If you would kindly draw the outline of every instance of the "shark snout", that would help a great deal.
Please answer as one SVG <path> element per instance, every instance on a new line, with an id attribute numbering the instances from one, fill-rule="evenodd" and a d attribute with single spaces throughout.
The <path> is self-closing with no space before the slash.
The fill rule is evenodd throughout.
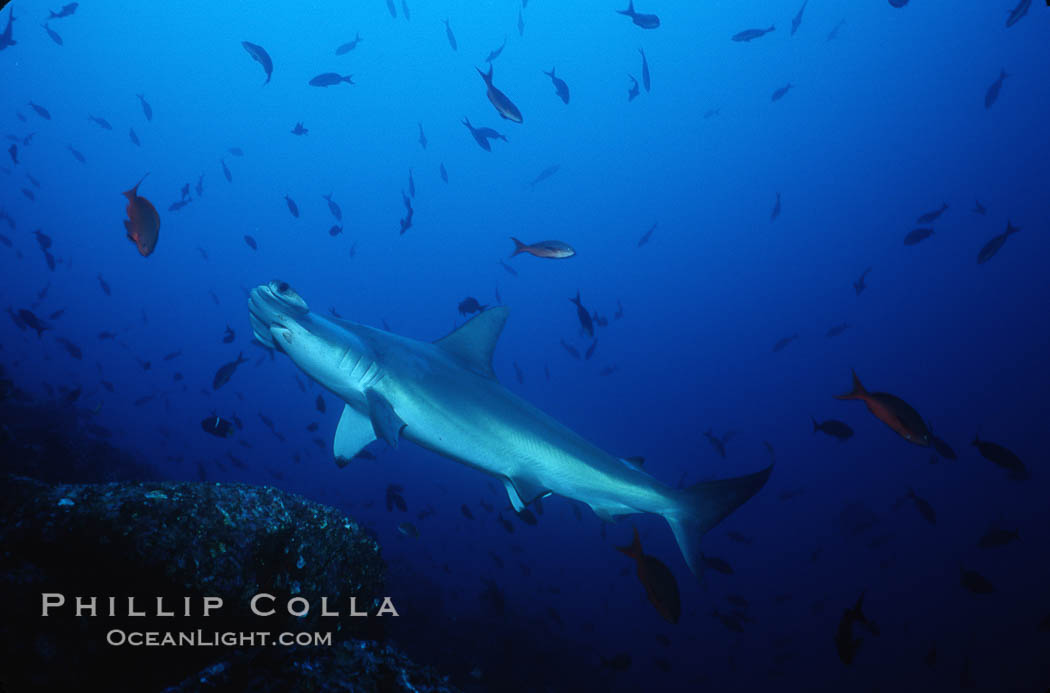
<path id="1" fill-rule="evenodd" d="M 263 344 L 272 348 L 276 347 L 275 336 L 283 336 L 285 340 L 290 342 L 291 333 L 288 328 L 298 318 L 309 312 L 309 308 L 302 299 L 286 282 L 275 280 L 264 285 L 260 285 L 251 290 L 248 301 L 249 313 L 254 335 Z"/>

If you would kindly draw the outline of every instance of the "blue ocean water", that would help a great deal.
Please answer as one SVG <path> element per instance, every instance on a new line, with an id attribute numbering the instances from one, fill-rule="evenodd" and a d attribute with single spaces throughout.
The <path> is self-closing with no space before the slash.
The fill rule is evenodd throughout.
<path id="1" fill-rule="evenodd" d="M 662 0 L 636 9 L 660 15 L 659 29 L 638 28 L 616 3 L 467 2 L 385 3 L 102 3 L 85 1 L 69 16 L 49 20 L 61 46 L 40 26 L 57 7 L 16 0 L 0 14 L 16 43 L 0 50 L 4 146 L 0 190 L 4 307 L 30 310 L 51 326 L 40 336 L 4 320 L 1 359 L 36 398 L 62 400 L 61 387 L 83 389 L 75 406 L 170 478 L 273 484 L 344 509 L 378 533 L 389 568 L 389 591 L 405 605 L 391 637 L 469 690 L 751 690 L 773 686 L 819 690 L 947 689 L 970 683 L 983 690 L 1040 690 L 1050 682 L 1046 438 L 1050 292 L 1045 270 L 1050 253 L 1049 10 L 1036 1 L 1013 27 L 1004 26 L 1013 2 L 808 4 L 792 36 L 798 0 L 747 6 Z M 768 486 L 704 538 L 704 552 L 729 562 L 734 572 L 693 578 L 661 518 L 638 515 L 605 525 L 585 507 L 548 497 L 535 528 L 515 520 L 498 481 L 408 444 L 337 469 L 330 448 L 341 406 L 288 360 L 252 344 L 245 291 L 274 278 L 289 282 L 313 309 L 423 340 L 437 339 L 465 321 L 456 306 L 466 297 L 512 308 L 494 363 L 504 385 L 611 453 L 646 457 L 645 470 L 670 485 L 749 473 L 777 461 Z M 903 440 L 856 402 L 833 399 L 851 388 L 851 368 L 869 389 L 901 396 L 959 456 L 950 462 Z M 671 626 L 649 605 L 631 560 L 612 547 L 628 545 L 635 526 L 645 550 L 672 569 L 681 592 L 682 618 Z M 148 173 L 139 190 L 162 219 L 155 253 L 143 258 L 125 236 L 125 192 Z M 865 615 L 879 624 L 848 665 L 836 655 L 835 629 L 863 591 Z M 493 81 L 522 111 L 521 125 L 499 118 L 476 71 L 505 40 Z M 1017 453 L 1032 478 L 1015 482 L 970 445 L 976 433 Z M 591 359 L 575 359 L 560 343 L 587 350 L 571 298 L 578 292 L 588 309 L 607 319 Z M 567 241 L 578 253 L 568 260 L 511 257 L 511 238 Z M 227 441 L 204 434 L 199 422 L 210 413 L 244 422 Z M 813 431 L 811 417 L 845 421 L 856 433 L 845 443 Z M 976 545 L 991 525 L 1018 530 L 1020 539 L 995 550 Z M 1020 228 L 988 262 L 977 264 L 978 251 L 1010 223 Z M 750 602 L 738 633 L 711 613 L 730 614 L 729 594 Z M 960 569 L 980 571 L 996 593 L 973 595 L 960 582 Z M 216 370 L 242 353 L 249 359 L 222 389 L 211 387 Z M 270 83 L 241 42 L 262 45 L 274 62 Z M 652 87 L 628 101 L 631 77 L 642 81 L 640 47 L 648 58 Z M 461 120 L 505 134 L 482 151 Z M 325 71 L 352 76 L 355 83 L 313 88 L 308 80 Z M 911 489 L 937 511 L 933 526 L 903 497 Z M 388 485 L 401 484 L 408 511 L 386 510 Z M 554 68 L 571 90 L 565 105 L 544 73 Z M 34 229 L 51 237 L 55 268 L 49 271 Z M 926 225 L 935 232 L 917 245 L 904 245 L 905 234 Z M 708 430 L 729 437 L 724 459 L 704 436 Z M 741 29 L 777 28 L 749 42 L 730 40 Z M 399 234 L 412 175 L 412 227 Z M 990 107 L 985 97 L 1003 69 L 1008 75 Z M 398 533 L 404 520 L 419 527 L 418 539 Z M 335 49 L 359 34 L 361 43 L 341 56 Z M 539 172 L 557 163 L 557 173 L 530 187 Z M 190 203 L 169 212 L 188 183 Z M 494 584 L 505 598 L 502 612 L 491 603 Z M 333 218 L 325 194 L 341 206 L 342 221 Z M 915 219 L 946 204 L 930 225 Z M 862 294 L 851 285 L 870 266 Z M 82 349 L 74 359 L 56 336 Z"/>

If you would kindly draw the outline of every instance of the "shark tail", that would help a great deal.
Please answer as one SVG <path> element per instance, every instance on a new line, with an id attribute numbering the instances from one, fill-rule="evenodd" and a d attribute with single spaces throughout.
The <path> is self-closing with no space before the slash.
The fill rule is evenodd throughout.
<path id="1" fill-rule="evenodd" d="M 684 559 L 695 576 L 700 577 L 703 569 L 702 553 L 700 549 L 700 541 L 704 534 L 753 496 L 764 486 L 772 471 L 773 465 L 749 475 L 698 483 L 678 492 L 678 507 L 663 515 L 670 526 Z"/>

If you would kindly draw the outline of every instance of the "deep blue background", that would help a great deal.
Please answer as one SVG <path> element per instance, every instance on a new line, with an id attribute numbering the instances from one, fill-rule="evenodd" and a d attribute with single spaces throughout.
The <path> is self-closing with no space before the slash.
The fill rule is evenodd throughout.
<path id="1" fill-rule="evenodd" d="M 797 0 L 756 3 L 644 2 L 637 9 L 660 14 L 662 27 L 645 32 L 614 12 L 620 4 L 530 2 L 519 37 L 517 1 L 411 3 L 411 21 L 391 18 L 381 0 L 364 3 L 83 3 L 73 16 L 50 23 L 65 41 L 60 48 L 39 28 L 49 8 L 38 2 L 14 2 L 16 45 L 0 52 L 0 133 L 35 137 L 0 165 L 0 204 L 18 227 L 0 226 L 15 248 L 0 247 L 3 306 L 66 312 L 41 339 L 3 320 L 3 359 L 34 394 L 46 399 L 45 384 L 84 387 L 80 408 L 103 407 L 93 419 L 174 478 L 228 480 L 272 483 L 346 509 L 378 532 L 391 569 L 390 594 L 406 602 L 397 636 L 417 659 L 434 662 L 466 686 L 475 665 L 495 690 L 507 664 L 489 651 L 504 636 L 512 653 L 546 649 L 573 674 L 545 673 L 550 688 L 687 689 L 699 680 L 725 691 L 777 685 L 822 690 L 957 686 L 964 657 L 979 688 L 1028 691 L 1050 679 L 1048 637 L 1035 627 L 1050 612 L 1046 451 L 1050 284 L 1049 12 L 1037 2 L 1015 27 L 1003 27 L 1011 2 L 916 3 L 899 11 L 879 0 L 848 7 L 813 0 L 795 37 L 788 35 Z M 507 506 L 494 481 L 409 445 L 336 470 L 329 447 L 341 407 L 327 394 L 328 413 L 315 411 L 316 385 L 301 393 L 294 365 L 252 346 L 243 290 L 273 277 L 289 281 L 313 308 L 422 339 L 437 339 L 461 321 L 456 304 L 468 294 L 492 304 L 496 289 L 513 311 L 496 354 L 496 370 L 506 385 L 612 453 L 645 455 L 647 470 L 669 483 L 744 473 L 766 465 L 765 439 L 779 462 L 768 487 L 705 539 L 705 550 L 732 563 L 735 575 L 708 574 L 706 589 L 691 578 L 663 521 L 641 516 L 601 529 L 589 510 L 578 524 L 566 500 L 549 498 L 539 525 L 507 534 L 477 500 Z M 849 390 L 852 367 L 868 387 L 902 396 L 958 451 L 959 461 L 929 464 L 929 451 L 907 444 L 855 403 L 831 398 Z M 678 577 L 685 614 L 676 627 L 660 620 L 616 545 L 628 543 L 632 526 Z M 124 191 L 150 171 L 139 192 L 156 204 L 163 222 L 155 255 L 142 259 L 124 236 Z M 840 616 L 861 591 L 882 635 L 866 639 L 853 666 L 840 663 L 831 642 Z M 609 318 L 592 361 L 575 361 L 558 345 L 561 338 L 585 350 L 570 298 L 579 288 L 586 306 Z M 521 126 L 498 118 L 474 69 L 507 35 L 494 80 L 524 112 Z M 568 241 L 579 255 L 563 262 L 516 256 L 514 278 L 496 263 L 513 249 L 509 236 Z M 1031 481 L 1014 483 L 969 445 L 975 433 L 1013 449 L 1031 470 Z M 736 635 L 709 616 L 731 593 L 747 596 L 755 622 Z M 246 428 L 228 442 L 203 435 L 198 422 L 211 412 L 241 417 Z M 901 243 L 918 214 L 950 203 L 930 239 L 913 248 Z M 849 537 L 838 515 L 855 500 L 874 511 L 879 523 L 860 537 Z M 507 598 L 507 624 L 483 614 L 477 597 L 485 578 L 499 583 Z M 812 432 L 809 416 L 846 420 L 857 434 L 844 445 Z M 1020 529 L 1021 541 L 995 551 L 975 543 L 991 523 Z M 978 267 L 975 255 L 1009 220 L 1022 228 L 989 263 Z M 639 46 L 648 54 L 654 88 L 627 103 L 628 72 L 640 78 Z M 959 586 L 960 563 L 995 583 L 997 594 L 978 598 Z M 508 136 L 484 153 L 460 123 L 464 117 Z M 271 84 L 239 44 L 243 39 L 265 46 L 276 63 Z M 890 508 L 910 487 L 935 507 L 938 525 L 926 524 L 911 504 Z M 413 229 L 397 234 L 410 169 L 417 188 Z M 210 380 L 240 350 L 252 359 L 217 393 Z M 356 86 L 308 87 L 308 79 L 327 70 L 354 75 Z M 382 507 L 389 483 L 403 484 L 411 517 Z M 60 265 L 49 273 L 31 231 L 52 235 Z M 176 213 L 166 209 L 203 172 L 204 195 Z M 331 192 L 343 210 L 345 233 L 333 239 L 324 195 Z M 571 104 L 562 105 L 544 72 L 554 66 L 571 87 Z M 722 461 L 701 433 L 738 431 Z M 774 24 L 778 30 L 749 44 L 728 40 L 738 30 Z M 992 109 L 982 102 L 1001 67 L 1011 74 Z M 631 671 L 610 673 L 598 660 L 629 651 Z M 552 162 L 562 169 L 532 190 L 525 184 Z M 395 526 L 409 518 L 421 528 L 418 541 L 400 536 Z M 69 359 L 56 334 L 83 346 L 84 360 Z M 850 284 L 869 265 L 868 291 L 857 297 Z M 260 411 L 288 438 L 282 445 L 262 426 Z M 750 547 L 726 539 L 729 528 L 755 537 Z M 142 92 L 156 115 L 147 123 L 134 95 Z M 333 54 L 359 31 L 363 40 L 351 54 Z M 441 20 L 448 17 L 460 47 L 450 50 Z M 30 99 L 51 110 L 50 123 L 25 106 Z M 932 671 L 921 660 L 935 642 L 939 660 Z M 853 327 L 832 340 L 824 332 L 844 320 Z M 800 338 L 777 354 L 771 345 L 794 332 Z M 435 632 L 469 638 L 437 647 Z M 777 103 L 769 95 L 789 81 L 795 87 Z M 296 199 L 302 217 L 290 217 L 283 195 Z M 238 332 L 234 345 L 220 343 L 227 323 Z M 320 421 L 321 450 L 304 427 Z M 88 114 L 109 119 L 112 133 L 88 121 Z M 655 221 L 659 225 L 644 248 L 636 242 Z M 95 277 L 100 271 L 114 291 L 104 296 Z M 231 467 L 227 450 L 246 462 L 247 471 Z M 152 392 L 162 396 L 138 408 L 131 402 Z M 422 122 L 430 146 L 419 147 L 417 122 Z M 96 339 L 102 329 L 120 333 L 116 342 Z M 777 191 L 784 211 L 769 221 Z M 288 133 L 301 120 L 309 136 Z M 438 514 L 415 521 L 427 504 Z"/>

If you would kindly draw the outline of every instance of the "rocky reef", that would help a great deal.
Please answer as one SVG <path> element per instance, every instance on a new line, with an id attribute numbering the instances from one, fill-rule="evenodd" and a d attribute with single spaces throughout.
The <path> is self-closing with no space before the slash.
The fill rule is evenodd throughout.
<path id="1" fill-rule="evenodd" d="M 154 477 L 151 466 L 105 441 L 82 440 L 70 432 L 68 408 L 1 397 L 4 416 L 0 432 L 0 584 L 5 610 L 0 623 L 0 690 L 269 691 L 455 691 L 444 678 L 382 642 L 391 614 L 382 615 L 384 564 L 375 538 L 341 511 L 271 487 L 228 483 L 189 483 L 146 480 L 103 483 L 49 483 L 23 474 L 60 469 L 77 478 L 106 478 L 107 463 L 115 460 L 122 476 Z M 314 646 L 280 645 L 272 640 L 280 634 L 320 636 Z M 153 634 L 159 646 L 132 645 L 131 634 Z M 163 645 L 165 635 L 195 639 L 195 644 Z M 245 633 L 268 633 L 270 640 L 242 640 Z M 242 637 L 236 643 L 219 638 L 224 633 Z M 252 608 L 252 596 L 266 595 Z"/>

